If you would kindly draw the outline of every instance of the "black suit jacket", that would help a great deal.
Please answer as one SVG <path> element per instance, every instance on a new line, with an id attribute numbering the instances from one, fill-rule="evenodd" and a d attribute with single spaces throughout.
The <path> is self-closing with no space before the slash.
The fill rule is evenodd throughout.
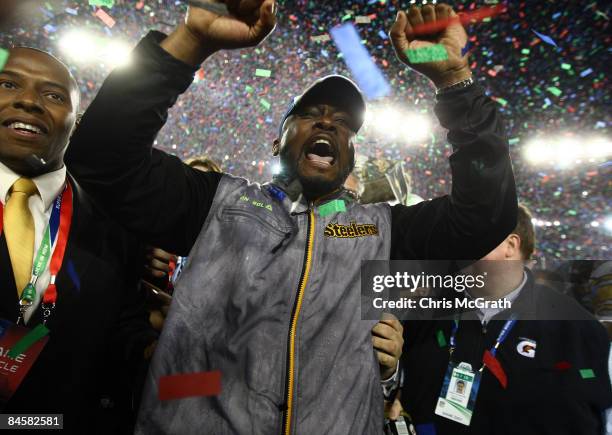
<path id="1" fill-rule="evenodd" d="M 55 310 L 47 323 L 50 332 L 49 341 L 20 387 L 4 408 L 3 412 L 40 412 L 64 414 L 64 426 L 76 432 L 84 433 L 118 431 L 116 427 L 130 410 L 131 405 L 126 395 L 126 387 L 142 359 L 144 347 L 157 337 L 150 327 L 136 283 L 142 266 L 140 250 L 134 240 L 129 238 L 123 230 L 101 213 L 77 184 L 69 177 L 74 192 L 73 207 L 73 219 L 63 264 L 57 278 L 58 299 Z M 0 317 L 14 322 L 18 314 L 18 299 L 4 235 L 0 239 Z M 42 313 L 39 307 L 26 326 L 33 327 L 42 321 Z"/>

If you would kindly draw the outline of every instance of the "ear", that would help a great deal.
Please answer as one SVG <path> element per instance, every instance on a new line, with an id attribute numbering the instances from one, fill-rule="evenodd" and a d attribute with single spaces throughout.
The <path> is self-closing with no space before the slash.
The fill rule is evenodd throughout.
<path id="1" fill-rule="evenodd" d="M 507 238 L 506 257 L 510 259 L 517 259 L 521 258 L 521 254 L 520 250 L 521 244 L 521 240 L 519 235 L 512 233 Z"/>
<path id="2" fill-rule="evenodd" d="M 273 156 L 277 156 L 279 155 L 280 147 L 280 141 L 278 138 L 273 141 L 272 153 L 273 151 Z"/>
<path id="3" fill-rule="evenodd" d="M 79 126 L 82 118 L 83 117 L 83 113 L 81 112 L 76 115 L 76 118 L 75 123 L 70 134 L 70 139 L 72 136 Z"/>

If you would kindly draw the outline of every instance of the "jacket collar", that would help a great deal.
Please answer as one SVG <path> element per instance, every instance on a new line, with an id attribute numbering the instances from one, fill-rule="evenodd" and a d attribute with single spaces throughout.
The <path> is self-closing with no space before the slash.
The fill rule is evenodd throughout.
<path id="1" fill-rule="evenodd" d="M 277 199 L 281 202 L 286 210 L 292 214 L 298 214 L 307 212 L 310 208 L 322 205 L 337 199 L 341 199 L 350 202 L 355 201 L 354 195 L 349 191 L 343 187 L 314 201 L 309 202 L 303 194 L 303 189 L 301 183 L 296 179 L 289 179 L 283 175 L 276 175 L 271 182 L 263 184 L 264 189 L 268 186 L 279 189 L 283 192 L 282 199 L 277 195 Z"/>

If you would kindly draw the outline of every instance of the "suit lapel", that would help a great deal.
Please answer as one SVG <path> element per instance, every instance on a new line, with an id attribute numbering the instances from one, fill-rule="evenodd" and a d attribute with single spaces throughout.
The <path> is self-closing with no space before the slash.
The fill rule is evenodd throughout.
<path id="1" fill-rule="evenodd" d="M 17 306 L 18 302 L 18 298 L 12 269 L 4 234 L 0 238 L 0 275 L 1 279 L 0 284 L 0 317 L 13 322 L 16 320 L 19 313 Z"/>

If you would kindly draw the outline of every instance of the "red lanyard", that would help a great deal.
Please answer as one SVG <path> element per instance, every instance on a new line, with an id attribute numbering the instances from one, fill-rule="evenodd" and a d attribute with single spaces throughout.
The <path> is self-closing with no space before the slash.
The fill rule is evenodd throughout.
<path id="1" fill-rule="evenodd" d="M 43 295 L 42 305 L 44 322 L 45 324 L 55 306 L 57 299 L 56 277 L 62 265 L 66 248 L 72 220 L 73 210 L 73 191 L 69 182 L 67 181 L 65 191 L 61 196 L 59 228 L 54 251 L 49 264 L 50 280 L 49 284 Z M 3 228 L 3 207 L 0 203 L 0 235 Z M 57 206 L 54 200 L 53 207 Z"/>

